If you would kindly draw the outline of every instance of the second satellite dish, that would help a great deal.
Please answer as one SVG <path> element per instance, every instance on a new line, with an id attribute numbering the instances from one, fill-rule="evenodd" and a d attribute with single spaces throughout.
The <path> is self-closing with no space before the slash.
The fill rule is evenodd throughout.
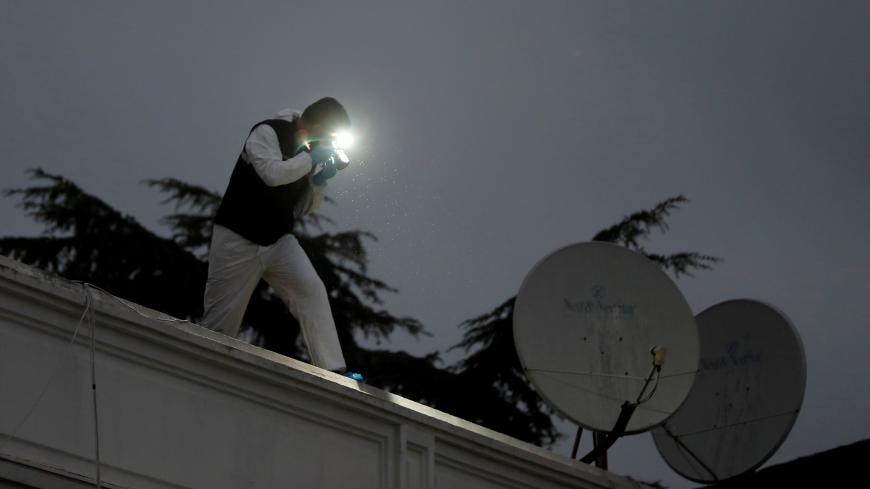
<path id="1" fill-rule="evenodd" d="M 701 342 L 700 372 L 685 404 L 663 425 L 653 431 L 655 444 L 666 462 L 676 471 L 689 480 L 708 483 L 727 479 L 755 469 L 770 457 L 785 439 L 796 419 L 804 394 L 806 379 L 806 367 L 803 347 L 795 328 L 781 312 L 763 303 L 751 300 L 734 300 L 721 303 L 703 311 L 697 318 Z"/>
<path id="2" fill-rule="evenodd" d="M 552 407 L 585 428 L 601 432 L 611 432 L 625 402 L 634 403 L 642 398 L 627 425 L 625 433 L 636 433 L 662 423 L 683 403 L 691 387 L 698 368 L 699 354 L 698 334 L 693 315 L 685 299 L 671 279 L 655 264 L 642 255 L 613 244 L 598 242 L 572 244 L 547 256 L 534 266 L 523 282 L 514 307 L 514 334 L 517 351 L 527 376 Z M 665 353 L 660 371 L 653 375 L 653 356 L 650 350 L 656 347 Z"/>

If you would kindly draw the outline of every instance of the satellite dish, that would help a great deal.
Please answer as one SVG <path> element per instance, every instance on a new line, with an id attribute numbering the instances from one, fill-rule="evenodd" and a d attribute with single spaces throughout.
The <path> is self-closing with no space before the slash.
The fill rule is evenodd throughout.
<path id="1" fill-rule="evenodd" d="M 700 370 L 686 402 L 665 424 L 653 431 L 653 437 L 658 450 L 668 464 L 683 477 L 696 482 L 709 483 L 724 480 L 755 469 L 765 462 L 783 442 L 796 420 L 804 395 L 806 380 L 806 367 L 804 351 L 798 334 L 792 324 L 781 312 L 766 304 L 751 300 L 732 300 L 711 307 L 696 316 L 701 344 Z"/>
<path id="2" fill-rule="evenodd" d="M 671 279 L 655 264 L 640 254 L 616 245 L 602 242 L 588 242 L 567 246 L 543 258 L 527 275 L 516 298 L 513 331 L 518 355 L 527 376 L 542 396 L 555 410 L 585 428 L 600 432 L 613 431 L 623 405 L 637 401 L 641 395 L 650 399 L 638 404 L 623 433 L 636 433 L 662 423 L 683 403 L 692 385 L 698 367 L 699 345 L 696 325 L 688 304 Z M 666 356 L 654 384 L 650 384 L 654 356 L 650 353 L 653 347 L 663 347 Z"/>

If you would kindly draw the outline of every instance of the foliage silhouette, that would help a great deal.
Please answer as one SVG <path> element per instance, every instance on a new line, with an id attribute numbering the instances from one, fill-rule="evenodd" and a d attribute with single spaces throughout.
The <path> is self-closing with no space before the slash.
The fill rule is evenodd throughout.
<path id="1" fill-rule="evenodd" d="M 394 316 L 384 308 L 383 295 L 398 291 L 368 273 L 366 244 L 377 240 L 373 234 L 358 230 L 325 233 L 322 225 L 331 221 L 317 212 L 301 220 L 294 233 L 327 288 L 335 321 L 349 366 L 366 373 L 369 383 L 511 436 L 540 445 L 550 445 L 560 437 L 552 422 L 553 413 L 528 383 L 515 352 L 511 327 L 514 297 L 484 315 L 463 322 L 464 339 L 452 348 L 465 350 L 467 356 L 454 366 L 444 366 L 437 351 L 423 356 L 363 347 L 357 339 L 385 342 L 398 328 L 415 337 L 428 334 L 416 318 Z M 116 295 L 181 318 L 197 321 L 201 315 L 212 221 L 222 196 L 205 188 L 170 178 L 147 180 L 143 183 L 164 194 L 163 204 L 172 206 L 172 212 L 160 220 L 170 231 L 169 239 L 158 235 L 61 176 L 33 168 L 29 174 L 42 185 L 3 191 L 5 195 L 20 198 L 19 206 L 46 229 L 41 237 L 0 237 L 0 253 L 56 273 L 70 279 L 90 282 Z M 667 232 L 666 217 L 688 200 L 680 195 L 657 204 L 653 209 L 637 212 L 595 235 L 593 239 L 614 242 L 643 253 L 676 276 L 710 268 L 720 259 L 693 252 L 658 254 L 647 252 L 641 244 L 654 229 Z M 257 345 L 307 362 L 308 358 L 297 323 L 279 297 L 262 281 L 252 296 L 243 321 L 243 337 Z"/>

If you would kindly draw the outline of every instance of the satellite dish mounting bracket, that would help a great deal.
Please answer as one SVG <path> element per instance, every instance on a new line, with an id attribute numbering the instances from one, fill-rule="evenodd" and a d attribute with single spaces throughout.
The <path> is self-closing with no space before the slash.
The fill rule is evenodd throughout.
<path id="1" fill-rule="evenodd" d="M 601 455 L 605 453 L 615 442 L 619 438 L 624 435 L 625 429 L 638 404 L 625 401 L 621 407 L 620 414 L 612 430 L 604 437 L 602 442 L 582 458 L 581 462 L 586 463 L 590 463 L 594 461 Z"/>
<path id="2" fill-rule="evenodd" d="M 635 402 L 624 401 L 620 408 L 620 413 L 614 426 L 609 433 L 604 436 L 602 442 L 595 447 L 580 460 L 584 463 L 590 463 L 594 461 L 601 455 L 605 453 L 615 442 L 619 438 L 625 434 L 625 430 L 629 422 L 637 407 L 651 399 L 655 392 L 660 376 L 661 368 L 664 362 L 666 351 L 664 347 L 656 345 L 650 349 L 650 353 L 653 357 L 653 365 L 639 394 Z M 644 398 L 645 393 L 655 375 L 656 381 L 648 396 Z"/>

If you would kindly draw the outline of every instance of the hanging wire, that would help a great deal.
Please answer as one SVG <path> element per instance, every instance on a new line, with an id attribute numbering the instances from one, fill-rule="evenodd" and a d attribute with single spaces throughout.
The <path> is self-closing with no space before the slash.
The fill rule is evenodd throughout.
<path id="1" fill-rule="evenodd" d="M 92 395 L 94 422 L 95 456 L 96 472 L 96 488 L 101 488 L 101 468 L 99 426 L 98 405 L 96 390 L 96 334 L 95 301 L 91 289 L 99 288 L 87 283 L 79 282 L 82 286 L 84 297 L 84 309 L 74 329 L 73 335 L 64 348 L 72 353 L 82 323 L 87 320 L 90 331 L 90 362 Z M 19 432 L 39 406 L 52 383 L 66 366 L 62 358 L 58 362 L 50 376 L 41 389 L 39 394 L 33 402 L 22 419 L 18 422 L 12 432 L 0 441 L 0 446 L 17 437 Z"/>
<path id="2" fill-rule="evenodd" d="M 95 455 L 96 469 L 96 488 L 101 488 L 101 471 L 100 448 L 99 425 L 95 365 L 96 345 L 95 333 L 96 327 L 96 322 L 91 289 L 85 287 L 88 302 L 89 318 L 91 333 L 91 347 L 90 356 L 92 388 L 92 392 L 94 423 Z"/>
<path id="3" fill-rule="evenodd" d="M 86 282 L 78 282 L 85 286 L 100 291 L 105 296 L 117 302 L 138 315 L 146 319 L 172 323 L 184 323 L 193 324 L 192 322 L 186 319 L 182 319 L 171 317 L 161 317 L 145 313 L 134 304 L 114 295 L 100 287 Z"/>
<path id="4" fill-rule="evenodd" d="M 30 407 L 25 415 L 12 431 L 9 435 L 0 440 L 0 446 L 15 438 L 20 430 L 34 412 L 42 400 L 50 386 L 65 366 L 61 358 L 46 382 L 43 386 L 39 394 Z M 90 297 L 86 295 L 85 302 L 85 308 L 80 317 L 70 340 L 64 348 L 71 350 L 72 345 L 75 343 L 80 328 L 91 307 Z"/>

